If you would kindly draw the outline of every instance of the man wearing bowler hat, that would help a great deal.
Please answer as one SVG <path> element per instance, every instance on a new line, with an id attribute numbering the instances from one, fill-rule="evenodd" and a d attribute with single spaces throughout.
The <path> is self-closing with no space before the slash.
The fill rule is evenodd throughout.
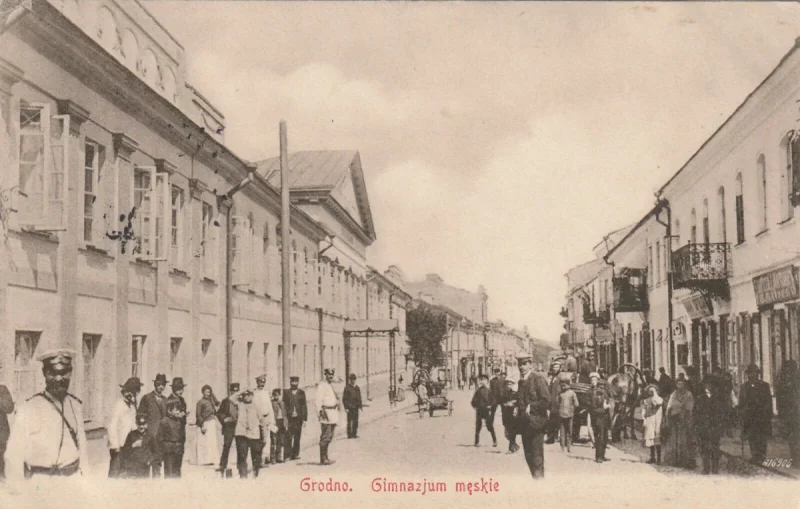
<path id="1" fill-rule="evenodd" d="M 290 460 L 296 460 L 300 459 L 299 454 L 302 429 L 306 424 L 308 415 L 306 395 L 304 391 L 299 388 L 299 376 L 290 376 L 290 390 L 283 392 L 284 404 L 288 419 L 288 426 L 286 454 Z"/>
<path id="2" fill-rule="evenodd" d="M 544 477 L 544 463 L 543 444 L 548 418 L 547 412 L 551 405 L 549 388 L 546 379 L 533 372 L 533 358 L 529 355 L 523 355 L 517 358 L 521 376 L 518 390 L 519 426 L 521 434 L 525 459 L 533 479 Z"/>
<path id="3" fill-rule="evenodd" d="M 81 400 L 68 393 L 73 367 L 74 352 L 68 349 L 48 350 L 37 358 L 43 363 L 43 372 L 45 380 L 45 390 L 33 396 L 18 407 L 14 426 L 11 432 L 5 457 L 7 479 L 11 482 L 40 475 L 49 476 L 70 476 L 80 472 L 84 474 L 89 464 Z"/>
<path id="4" fill-rule="evenodd" d="M 767 441 L 772 432 L 771 423 L 773 415 L 771 390 L 769 384 L 759 379 L 760 369 L 754 364 L 750 364 L 746 370 L 748 381 L 743 384 L 740 391 L 739 405 L 741 410 L 742 426 L 742 437 L 747 439 L 750 445 L 752 463 L 761 464 L 765 460 L 767 452 Z"/>
<path id="5" fill-rule="evenodd" d="M 154 380 L 154 390 L 143 396 L 139 404 L 138 413 L 146 416 L 148 421 L 147 433 L 149 441 L 155 442 L 159 425 L 162 419 L 167 416 L 166 403 L 166 398 L 163 393 L 167 383 L 167 379 L 165 374 L 158 374 Z M 155 479 L 161 477 L 162 466 L 163 462 L 158 451 L 155 451 L 152 461 L 152 474 Z"/>
<path id="6" fill-rule="evenodd" d="M 116 402 L 107 426 L 107 435 L 110 458 L 108 478 L 120 478 L 122 474 L 122 464 L 120 451 L 129 433 L 136 429 L 136 418 L 137 414 L 136 401 L 136 396 L 140 391 L 143 385 L 137 377 L 131 377 L 121 387 L 121 396 Z"/>
<path id="7" fill-rule="evenodd" d="M 333 437 L 336 425 L 338 424 L 339 418 L 340 401 L 331 384 L 334 376 L 334 370 L 327 367 L 324 371 L 325 379 L 318 384 L 316 394 L 316 404 L 319 420 L 321 426 L 320 449 L 320 465 L 329 465 L 335 463 L 328 456 L 328 449 Z"/>

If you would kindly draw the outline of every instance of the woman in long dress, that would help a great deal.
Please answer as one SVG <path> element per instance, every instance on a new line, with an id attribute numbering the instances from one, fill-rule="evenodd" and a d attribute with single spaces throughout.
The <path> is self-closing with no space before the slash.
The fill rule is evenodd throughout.
<path id="1" fill-rule="evenodd" d="M 667 411 L 665 451 L 665 462 L 673 466 L 692 469 L 696 468 L 696 455 L 691 433 L 692 425 L 692 416 L 694 405 L 694 398 L 688 389 L 686 381 L 679 379 L 676 383 L 676 389 L 672 394 L 667 405 Z"/>
<path id="2" fill-rule="evenodd" d="M 218 445 L 220 432 L 216 414 L 219 403 L 209 385 L 205 385 L 202 389 L 203 396 L 198 402 L 196 407 L 197 425 L 197 464 L 202 465 L 215 464 L 218 458 Z"/>
<path id="3" fill-rule="evenodd" d="M 647 463 L 652 464 L 654 463 L 661 464 L 661 441 L 662 411 L 663 399 L 659 396 L 656 385 L 649 385 L 644 392 L 644 398 L 642 401 L 642 407 L 644 431 L 644 445 L 650 449 L 650 458 Z"/>

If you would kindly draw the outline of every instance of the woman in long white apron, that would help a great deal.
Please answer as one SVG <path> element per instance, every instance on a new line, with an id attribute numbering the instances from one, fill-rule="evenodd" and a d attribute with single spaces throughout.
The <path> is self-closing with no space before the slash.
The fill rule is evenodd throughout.
<path id="1" fill-rule="evenodd" d="M 219 403 L 214 395 L 210 385 L 205 385 L 202 389 L 203 396 L 198 402 L 196 407 L 197 423 L 197 465 L 211 465 L 215 464 L 219 456 L 218 450 L 219 446 L 220 429 L 216 414 Z"/>

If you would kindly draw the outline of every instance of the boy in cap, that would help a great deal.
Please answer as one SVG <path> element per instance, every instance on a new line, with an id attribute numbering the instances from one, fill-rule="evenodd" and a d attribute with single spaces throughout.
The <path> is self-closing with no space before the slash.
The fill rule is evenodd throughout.
<path id="1" fill-rule="evenodd" d="M 357 376 L 352 372 L 348 378 L 348 382 L 343 392 L 342 402 L 347 415 L 347 438 L 358 438 L 357 432 L 358 430 L 358 421 L 359 411 L 363 408 L 360 388 L 355 384 Z"/>
<path id="2" fill-rule="evenodd" d="M 181 465 L 184 453 L 185 440 L 186 436 L 183 421 L 186 413 L 182 410 L 180 399 L 174 398 L 167 401 L 167 417 L 163 418 L 159 424 L 159 428 L 156 436 L 157 446 L 161 454 L 163 462 L 165 478 L 181 478 Z"/>
<path id="3" fill-rule="evenodd" d="M 308 415 L 306 394 L 303 390 L 299 388 L 299 376 L 290 376 L 290 390 L 284 392 L 283 396 L 284 404 L 288 420 L 287 445 L 287 449 L 284 453 L 292 460 L 299 460 L 300 442 L 302 429 L 306 424 Z"/>
<path id="4" fill-rule="evenodd" d="M 286 415 L 284 403 L 281 400 L 281 390 L 276 388 L 272 392 L 272 397 L 271 402 L 275 423 L 275 427 L 269 431 L 270 435 L 270 454 L 271 462 L 276 463 L 283 463 L 285 457 L 288 461 L 288 457 L 291 453 L 286 445 Z"/>
<path id="5" fill-rule="evenodd" d="M 120 450 L 129 433 L 136 429 L 136 419 L 137 415 L 136 404 L 136 395 L 140 392 L 142 385 L 138 377 L 131 377 L 121 387 L 121 396 L 116 402 L 106 429 L 107 433 L 110 458 L 108 478 L 119 478 L 122 473 L 122 461 L 120 455 Z"/>
<path id="6" fill-rule="evenodd" d="M 237 467 L 240 478 L 247 479 L 247 460 L 248 452 L 250 453 L 254 477 L 258 477 L 259 470 L 261 466 L 261 457 L 263 445 L 261 441 L 261 422 L 259 418 L 258 410 L 253 403 L 253 392 L 250 390 L 246 390 L 241 394 L 239 409 L 239 416 L 237 420 L 235 431 L 237 456 Z"/>
<path id="7" fill-rule="evenodd" d="M 229 455 L 231 447 L 234 441 L 237 422 L 239 413 L 237 399 L 240 393 L 240 383 L 231 383 L 229 386 L 228 396 L 221 403 L 217 415 L 221 425 L 223 438 L 223 445 L 221 454 L 219 471 L 222 478 L 231 477 L 231 471 L 227 469 Z"/>
<path id="8" fill-rule="evenodd" d="M 591 385 L 589 392 L 589 397 L 590 403 L 589 414 L 591 422 L 591 426 L 595 439 L 595 462 L 600 463 L 610 460 L 605 457 L 607 438 L 608 425 L 609 421 L 607 412 L 610 407 L 608 392 L 604 386 L 599 385 L 600 375 L 596 372 L 591 372 L 589 376 Z"/>
<path id="9" fill-rule="evenodd" d="M 147 433 L 148 421 L 147 417 L 143 415 L 136 415 L 136 428 L 128 433 L 124 444 L 120 452 L 121 462 L 121 476 L 127 478 L 150 478 L 150 466 L 154 457 L 154 452 L 156 445 L 149 434 Z"/>
<path id="10" fill-rule="evenodd" d="M 45 390 L 33 396 L 18 407 L 14 425 L 10 435 L 5 456 L 7 481 L 14 482 L 37 475 L 58 476 L 70 476 L 85 471 L 89 464 L 81 400 L 68 393 L 71 378 L 74 353 L 66 348 L 46 352 L 37 358 L 43 363 L 43 373 L 45 380 Z"/>
<path id="11" fill-rule="evenodd" d="M 480 434 L 483 422 L 485 422 L 487 430 L 489 431 L 493 441 L 493 447 L 497 447 L 497 441 L 491 417 L 492 409 L 494 403 L 492 393 L 488 386 L 489 381 L 487 375 L 481 374 L 478 380 L 479 387 L 474 394 L 471 403 L 476 412 L 474 447 L 478 447 Z"/>
<path id="12" fill-rule="evenodd" d="M 167 383 L 167 379 L 165 374 L 158 374 L 153 381 L 154 387 L 153 391 L 143 396 L 139 404 L 138 413 L 147 416 L 148 422 L 147 432 L 150 436 L 155 442 L 159 424 L 167 415 L 166 406 L 166 398 L 163 393 Z M 157 450 L 151 464 L 153 478 L 161 478 L 162 462 L 159 451 Z"/>

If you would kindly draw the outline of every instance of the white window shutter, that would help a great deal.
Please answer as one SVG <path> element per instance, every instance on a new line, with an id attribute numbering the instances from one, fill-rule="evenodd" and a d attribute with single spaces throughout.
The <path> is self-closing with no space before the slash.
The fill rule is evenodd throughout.
<path id="1" fill-rule="evenodd" d="M 255 251 L 255 247 L 253 227 L 249 218 L 245 218 L 244 229 L 245 249 L 243 259 L 244 274 L 245 284 L 249 285 L 250 289 L 255 289 L 255 279 L 256 267 L 253 266 L 256 262 Z"/>
<path id="2" fill-rule="evenodd" d="M 117 214 L 116 166 L 111 157 L 104 157 L 103 163 L 100 169 L 99 199 L 100 203 L 102 221 L 99 221 L 100 226 L 104 230 L 101 232 L 103 247 L 111 253 L 115 248 L 115 242 L 107 235 L 113 232 L 122 230 L 125 223 L 120 221 Z"/>
<path id="3" fill-rule="evenodd" d="M 36 228 L 45 231 L 66 231 L 66 225 L 69 161 L 69 149 L 70 117 L 66 115 L 57 115 L 52 117 L 49 128 L 50 136 L 50 142 L 49 151 L 45 166 L 47 172 L 44 179 L 45 187 L 45 195 L 43 221 Z"/>
<path id="4" fill-rule="evenodd" d="M 169 245 L 169 221 L 171 217 L 171 206 L 169 178 L 169 174 L 164 172 L 158 173 L 154 172 L 155 180 L 153 205 L 155 206 L 155 211 L 153 225 L 153 232 L 155 256 L 155 261 L 168 261 Z"/>
<path id="5" fill-rule="evenodd" d="M 141 202 L 135 212 L 135 215 L 138 219 L 134 228 L 134 235 L 140 239 L 141 249 L 136 255 L 137 259 L 148 261 L 156 260 L 155 243 L 157 198 L 155 190 L 156 185 L 155 178 L 155 167 L 149 167 L 135 166 L 135 172 L 142 172 L 146 173 L 148 177 L 147 188 L 143 189 L 143 194 Z"/>
<path id="6" fill-rule="evenodd" d="M 18 224 L 24 228 L 33 228 L 44 223 L 45 203 L 45 180 L 48 175 L 48 168 L 51 162 L 50 153 L 50 122 L 49 105 L 45 104 L 33 103 L 25 106 L 40 111 L 38 123 L 34 121 L 24 125 L 20 120 L 22 107 L 18 102 L 15 109 L 17 160 L 17 169 L 16 194 L 19 198 L 19 204 L 14 206 L 18 213 Z"/>
<path id="7" fill-rule="evenodd" d="M 230 252 L 232 267 L 232 279 L 231 284 L 235 286 L 238 285 L 244 285 L 246 281 L 246 277 L 244 271 L 245 264 L 243 255 L 244 251 L 243 238 L 245 218 L 241 216 L 233 216 L 232 219 L 233 230 L 232 237 L 231 254 Z"/>
<path id="8" fill-rule="evenodd" d="M 18 147 L 18 143 L 14 123 L 15 115 L 18 122 L 19 113 L 17 108 L 14 107 L 14 101 L 12 98 L 11 107 L 8 113 L 9 125 L 4 122 L 0 121 L 0 198 L 2 207 L 8 210 L 15 211 L 14 206 L 14 200 L 17 192 L 12 190 L 19 182 L 18 166 L 16 162 L 16 154 Z M 0 111 L 0 119 L 2 119 L 2 111 Z M 14 146 L 16 141 L 17 147 Z M 16 103 L 18 107 L 18 99 Z"/>
<path id="9" fill-rule="evenodd" d="M 309 280 L 307 302 L 310 308 L 315 309 L 318 305 L 318 290 L 317 267 L 317 261 L 311 256 L 308 261 L 308 270 Z"/>

